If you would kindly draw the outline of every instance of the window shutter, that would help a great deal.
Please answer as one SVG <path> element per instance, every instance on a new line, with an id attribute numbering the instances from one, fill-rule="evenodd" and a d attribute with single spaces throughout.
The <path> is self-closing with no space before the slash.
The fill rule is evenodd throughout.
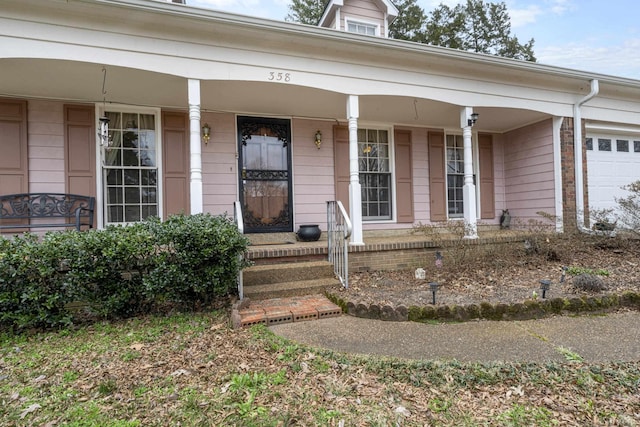
<path id="1" fill-rule="evenodd" d="M 65 189 L 69 193 L 96 197 L 96 133 L 94 123 L 94 107 L 89 105 L 65 105 L 64 109 L 65 173 Z M 97 223 L 97 215 L 94 215 L 94 228 Z"/>
<path id="2" fill-rule="evenodd" d="M 0 194 L 4 194 L 23 193 L 28 192 L 29 185 L 28 178 L 28 151 L 27 128 L 27 104 L 25 101 L 0 99 L 0 151 Z"/>
<path id="3" fill-rule="evenodd" d="M 494 172 L 493 163 L 492 136 L 488 134 L 479 134 L 479 155 L 480 189 L 481 219 L 495 219 L 495 214 Z"/>
<path id="4" fill-rule="evenodd" d="M 406 130 L 396 130 L 394 133 L 395 149 L 395 169 L 396 181 L 397 223 L 413 223 L 414 219 L 413 202 L 412 165 L 411 140 L 411 132 Z"/>
<path id="5" fill-rule="evenodd" d="M 189 157 L 189 144 L 187 120 L 187 114 L 180 112 L 162 112 L 163 136 L 163 172 L 164 198 L 163 205 L 164 211 L 163 215 L 165 219 L 170 215 L 190 212 Z"/>
<path id="6" fill-rule="evenodd" d="M 336 200 L 341 201 L 346 211 L 351 216 L 349 201 L 349 185 L 350 181 L 349 158 L 349 134 L 347 126 L 334 126 L 333 132 L 334 136 L 335 176 L 335 184 Z"/>
<path id="7" fill-rule="evenodd" d="M 446 185 L 445 162 L 445 154 L 444 133 L 440 132 L 428 132 L 429 162 L 429 180 L 430 202 L 430 221 L 445 221 L 447 218 L 446 201 Z"/>

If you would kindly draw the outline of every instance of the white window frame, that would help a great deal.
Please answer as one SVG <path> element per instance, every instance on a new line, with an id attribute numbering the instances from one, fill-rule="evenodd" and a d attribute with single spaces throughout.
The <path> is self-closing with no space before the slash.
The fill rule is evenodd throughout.
<path id="1" fill-rule="evenodd" d="M 480 185 L 477 184 L 480 182 L 479 163 L 479 149 L 477 139 L 477 133 L 472 133 L 472 173 L 475 178 L 474 184 L 475 186 L 476 208 L 476 217 L 479 218 L 481 208 L 480 203 L 481 205 Z M 462 137 L 463 136 L 462 132 L 457 130 L 453 131 L 445 131 L 445 135 L 444 139 L 445 143 L 444 158 L 445 182 L 446 186 L 445 191 L 445 202 L 447 219 L 454 220 L 464 220 L 464 214 L 454 216 L 450 216 L 449 211 L 449 192 L 447 166 L 447 137 L 450 136 Z"/>
<path id="2" fill-rule="evenodd" d="M 380 36 L 380 25 L 375 22 L 358 19 L 349 18 L 345 18 L 345 31 L 354 34 L 368 35 L 370 34 L 349 31 L 349 24 L 360 25 L 369 27 L 373 27 L 375 31 L 373 36 Z"/>
<path id="3" fill-rule="evenodd" d="M 395 148 L 393 127 L 377 124 L 359 123 L 358 124 L 358 130 L 381 130 L 387 132 L 389 148 L 389 162 L 390 184 L 390 190 L 391 192 L 389 200 L 390 205 L 390 218 L 368 218 L 363 215 L 362 218 L 364 223 L 369 224 L 384 224 L 395 223 L 396 221 L 397 200 L 395 162 Z M 360 158 L 358 149 L 358 151 L 358 165 Z M 363 199 L 360 203 L 364 203 Z M 359 169 L 359 174 L 361 173 Z"/>
<path id="4" fill-rule="evenodd" d="M 141 107 L 117 104 L 111 104 L 106 108 L 101 104 L 96 104 L 95 110 L 96 124 L 96 129 L 99 130 L 98 118 L 104 116 L 104 111 L 116 111 L 122 113 L 130 113 L 154 115 L 155 119 L 156 149 L 157 177 L 157 212 L 159 218 L 164 219 L 163 205 L 164 207 L 163 174 L 162 131 L 161 112 L 161 108 Z M 103 163 L 105 154 L 104 149 L 100 144 L 100 139 L 96 131 L 96 202 L 97 220 L 98 228 L 103 228 L 107 225 L 112 224 L 126 225 L 128 222 L 116 223 L 106 223 L 106 211 L 104 191 L 105 184 L 104 179 Z"/>

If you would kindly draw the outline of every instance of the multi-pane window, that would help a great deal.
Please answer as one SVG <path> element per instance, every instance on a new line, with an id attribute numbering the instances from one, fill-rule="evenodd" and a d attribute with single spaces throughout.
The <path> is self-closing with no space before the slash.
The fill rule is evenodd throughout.
<path id="1" fill-rule="evenodd" d="M 392 219 L 391 193 L 390 145 L 388 131 L 376 129 L 358 129 L 359 172 L 361 189 L 363 219 L 371 220 Z"/>
<path id="2" fill-rule="evenodd" d="M 463 206 L 464 166 L 464 150 L 463 137 L 460 135 L 447 135 L 446 140 L 446 159 L 447 181 L 447 193 L 448 213 L 451 218 L 462 217 L 464 213 Z"/>
<path id="3" fill-rule="evenodd" d="M 347 31 L 352 33 L 356 33 L 375 36 L 377 33 L 377 26 L 375 25 L 354 21 L 347 21 Z"/>
<path id="4" fill-rule="evenodd" d="M 629 150 L 629 141 L 627 140 L 617 140 L 616 143 L 616 151 L 619 152 L 628 152 Z"/>
<path id="5" fill-rule="evenodd" d="M 158 173 L 156 143 L 156 118 L 154 114 L 145 114 L 111 111 L 107 111 L 106 115 L 110 119 L 109 128 L 109 144 L 105 147 L 103 168 L 104 182 L 105 223 L 123 223 L 141 221 L 148 217 L 158 215 Z"/>

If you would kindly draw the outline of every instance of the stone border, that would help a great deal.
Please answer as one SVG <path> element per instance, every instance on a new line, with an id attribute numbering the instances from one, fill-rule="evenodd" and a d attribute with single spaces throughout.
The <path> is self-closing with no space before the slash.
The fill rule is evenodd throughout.
<path id="1" fill-rule="evenodd" d="M 436 321 L 450 321 L 461 322 L 479 319 L 490 320 L 521 320 L 538 319 L 555 315 L 598 313 L 605 313 L 624 308 L 640 310 L 640 292 L 627 291 L 620 294 L 611 294 L 600 297 L 587 296 L 570 298 L 555 298 L 525 301 L 511 304 L 482 302 L 478 304 L 460 305 L 451 305 L 401 306 L 357 303 L 345 300 L 335 294 L 327 293 L 327 297 L 342 309 L 344 313 L 357 317 L 390 321 L 414 321 L 419 322 Z"/>

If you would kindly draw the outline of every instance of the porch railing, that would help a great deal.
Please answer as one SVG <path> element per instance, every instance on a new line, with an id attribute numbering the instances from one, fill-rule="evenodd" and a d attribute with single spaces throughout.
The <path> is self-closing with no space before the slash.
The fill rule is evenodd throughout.
<path id="1" fill-rule="evenodd" d="M 240 234 L 244 234 L 244 227 L 242 211 L 241 203 L 238 201 L 234 201 L 234 221 L 238 228 Z M 244 296 L 243 283 L 243 271 L 239 270 L 237 278 L 237 284 L 239 296 L 239 300 L 243 300 Z M 242 258 L 242 253 L 237 257 Z"/>
<path id="2" fill-rule="evenodd" d="M 328 250 L 328 260 L 333 264 L 335 273 L 344 288 L 348 288 L 348 240 L 351 235 L 352 229 L 352 225 L 343 205 L 340 201 L 327 201 L 327 228 Z"/>

